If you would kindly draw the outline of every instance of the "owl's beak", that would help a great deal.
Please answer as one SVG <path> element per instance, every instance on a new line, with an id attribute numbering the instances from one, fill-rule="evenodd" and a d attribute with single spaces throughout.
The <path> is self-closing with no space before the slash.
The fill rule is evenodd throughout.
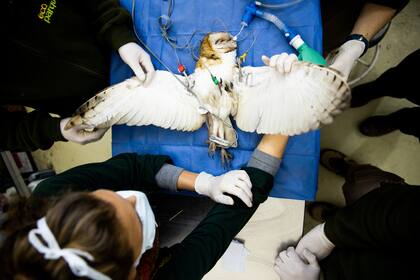
<path id="1" fill-rule="evenodd" d="M 232 37 L 231 40 L 227 43 L 225 49 L 226 47 L 226 52 L 230 52 L 237 49 L 237 43 Z"/>

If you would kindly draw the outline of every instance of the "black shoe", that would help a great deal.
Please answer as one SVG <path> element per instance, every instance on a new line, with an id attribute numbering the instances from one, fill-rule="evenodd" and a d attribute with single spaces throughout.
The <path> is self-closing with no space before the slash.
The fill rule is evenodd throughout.
<path id="1" fill-rule="evenodd" d="M 349 157 L 342 153 L 338 151 L 331 149 L 322 149 L 320 155 L 320 164 L 327 169 L 332 172 L 340 176 L 345 177 L 350 166 L 356 164 L 357 164 L 357 162 L 349 158 Z"/>
<path id="2" fill-rule="evenodd" d="M 359 130 L 363 135 L 372 137 L 381 136 L 389 133 L 398 129 L 397 123 L 394 119 L 392 114 L 388 115 L 382 116 L 376 116 L 370 117 L 366 119 L 359 124 Z"/>
<path id="3" fill-rule="evenodd" d="M 328 218 L 333 216 L 338 211 L 339 207 L 331 203 L 325 202 L 310 202 L 312 203 L 308 203 L 307 208 L 308 213 L 311 217 L 313 219 L 321 223 L 325 222 Z"/>

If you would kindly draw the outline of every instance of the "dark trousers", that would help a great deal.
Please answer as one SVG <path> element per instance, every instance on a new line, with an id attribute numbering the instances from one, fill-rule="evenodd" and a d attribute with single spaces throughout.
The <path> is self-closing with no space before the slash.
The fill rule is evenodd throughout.
<path id="1" fill-rule="evenodd" d="M 420 242 L 420 219 L 418 213 L 420 209 L 420 187 L 405 184 L 403 179 L 394 174 L 383 171 L 376 167 L 369 165 L 362 165 L 354 164 L 348 170 L 343 190 L 347 205 L 339 210 L 332 216 L 327 219 L 324 229 L 326 235 L 336 246 L 330 255 L 320 262 L 325 280 L 367 280 L 378 279 L 382 280 L 395 279 L 414 279 L 412 275 L 417 275 L 418 260 L 411 257 L 411 252 L 418 250 Z"/>
<path id="2" fill-rule="evenodd" d="M 401 184 L 405 184 L 404 179 L 392 173 L 384 171 L 374 166 L 367 164 L 360 165 L 356 163 L 355 165 L 351 165 L 349 169 L 345 178 L 345 182 L 342 187 L 343 193 L 346 201 L 346 205 L 351 205 L 363 196 L 373 190 L 379 188 L 382 184 L 386 183 Z"/>
<path id="3" fill-rule="evenodd" d="M 373 81 L 356 87 L 352 91 L 352 107 L 357 107 L 357 104 L 362 104 L 368 101 L 381 97 L 386 96 L 398 98 L 404 98 L 420 106 L 420 91 L 418 85 L 418 81 L 419 77 L 417 69 L 420 64 L 420 48 L 409 55 L 396 66 L 383 73 L 380 77 Z M 395 126 L 403 133 L 415 136 L 420 139 L 420 126 L 418 120 L 420 120 L 420 107 L 414 107 L 412 108 L 405 108 L 390 115 L 389 121 L 392 121 Z"/>

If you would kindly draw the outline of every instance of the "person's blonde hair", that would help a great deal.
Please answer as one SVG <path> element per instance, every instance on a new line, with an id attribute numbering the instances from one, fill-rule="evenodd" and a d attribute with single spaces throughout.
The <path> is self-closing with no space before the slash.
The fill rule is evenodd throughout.
<path id="1" fill-rule="evenodd" d="M 71 193 L 58 200 L 46 213 L 46 221 L 61 248 L 76 248 L 88 252 L 94 257 L 94 261 L 85 261 L 92 267 L 113 279 L 127 279 L 134 262 L 134 253 L 127 240 L 121 232 L 122 228 L 116 214 L 116 209 L 110 204 L 87 193 Z M 67 263 L 61 258 L 56 260 L 48 260 L 31 245 L 28 240 L 28 234 L 30 230 L 36 227 L 36 219 L 23 225 L 8 235 L 1 250 L 1 260 L 0 279 L 76 279 L 69 268 Z"/>

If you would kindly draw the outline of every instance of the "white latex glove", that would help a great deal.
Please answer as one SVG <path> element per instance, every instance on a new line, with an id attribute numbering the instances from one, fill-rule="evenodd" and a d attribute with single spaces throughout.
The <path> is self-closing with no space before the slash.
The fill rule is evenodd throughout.
<path id="1" fill-rule="evenodd" d="M 281 280 L 319 280 L 320 268 L 316 258 L 314 254 L 309 251 L 305 249 L 303 252 L 303 261 L 295 251 L 293 247 L 290 247 L 286 250 L 282 251 L 276 259 L 274 269 L 279 275 Z"/>
<path id="2" fill-rule="evenodd" d="M 282 53 L 279 55 L 275 55 L 270 58 L 264 55 L 262 56 L 262 60 L 265 65 L 272 67 L 278 71 L 283 74 L 288 73 L 290 72 L 292 68 L 292 64 L 298 60 L 297 56 L 294 54 Z"/>
<path id="3" fill-rule="evenodd" d="M 139 80 L 146 86 L 151 80 L 155 71 L 155 70 L 151 61 L 150 55 L 144 51 L 137 43 L 131 42 L 121 46 L 118 50 L 119 54 L 122 59 L 133 71 Z"/>
<path id="4" fill-rule="evenodd" d="M 349 40 L 342 45 L 338 48 L 330 52 L 327 57 L 327 63 L 330 67 L 335 69 L 339 71 L 346 80 L 347 80 L 350 73 L 356 63 L 358 58 L 363 54 L 365 48 L 365 44 L 361 41 L 355 40 Z"/>
<path id="5" fill-rule="evenodd" d="M 314 254 L 318 260 L 321 260 L 328 256 L 334 248 L 335 246 L 326 236 L 324 230 L 325 223 L 318 225 L 301 238 L 296 248 L 296 252 L 298 253 L 300 257 L 304 257 L 303 252 L 305 248 Z"/>
<path id="6" fill-rule="evenodd" d="M 95 130 L 89 131 L 91 127 L 81 124 L 83 125 L 78 125 L 73 127 L 73 128 L 66 130 L 64 128 L 67 123 L 70 119 L 71 118 L 65 118 L 60 121 L 60 129 L 63 136 L 66 140 L 84 145 L 93 142 L 100 140 L 109 128 L 93 129 Z"/>
<path id="7" fill-rule="evenodd" d="M 214 176 L 205 172 L 201 172 L 196 179 L 195 184 L 195 189 L 197 193 L 208 196 L 213 200 L 222 204 L 233 205 L 235 201 L 230 197 L 223 193 L 234 195 L 243 201 L 248 207 L 252 207 L 252 194 L 251 190 L 252 186 L 250 179 L 248 175 L 245 171 L 241 170 L 233 170 L 219 176 Z"/>

